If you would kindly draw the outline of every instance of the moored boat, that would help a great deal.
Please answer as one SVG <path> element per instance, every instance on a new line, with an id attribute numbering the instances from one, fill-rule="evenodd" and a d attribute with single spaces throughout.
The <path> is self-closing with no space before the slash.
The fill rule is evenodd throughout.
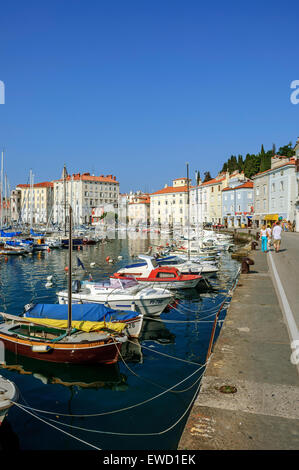
<path id="1" fill-rule="evenodd" d="M 156 288 L 147 288 L 141 285 L 134 278 L 122 279 L 118 279 L 110 278 L 110 282 L 99 283 L 91 282 L 85 282 L 75 281 L 76 285 L 75 291 L 72 292 L 72 299 L 73 303 L 98 303 L 107 305 L 113 309 L 131 310 L 133 305 L 135 305 L 136 310 L 142 314 L 148 316 L 153 316 L 160 315 L 173 299 L 173 294 L 167 290 Z M 67 303 L 67 291 L 58 292 L 59 303 Z"/>
<path id="2" fill-rule="evenodd" d="M 1 425 L 10 408 L 13 404 L 13 402 L 17 401 L 19 393 L 17 388 L 15 384 L 11 381 L 5 378 L 1 375 L 0 376 L 0 425 Z"/>

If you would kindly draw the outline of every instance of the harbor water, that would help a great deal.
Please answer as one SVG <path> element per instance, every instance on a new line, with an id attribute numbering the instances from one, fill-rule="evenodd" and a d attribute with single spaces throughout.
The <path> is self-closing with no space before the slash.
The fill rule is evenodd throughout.
<path id="1" fill-rule="evenodd" d="M 239 266 L 237 260 L 232 260 L 229 252 L 223 252 L 219 272 L 215 278 L 210 279 L 211 288 L 202 282 L 198 288 L 176 292 L 177 305 L 154 319 L 144 320 L 140 338 L 124 345 L 118 365 L 109 366 L 78 366 L 63 364 L 52 364 L 6 353 L 6 364 L 0 367 L 0 373 L 15 383 L 20 391 L 19 403 L 28 407 L 26 412 L 14 405 L 7 416 L 7 425 L 19 444 L 20 449 L 47 450 L 91 449 L 87 443 L 104 450 L 125 449 L 161 450 L 166 449 L 176 449 L 190 410 L 189 406 L 198 388 L 204 367 L 215 314 L 225 298 L 234 282 Z M 57 302 L 56 292 L 67 287 L 66 267 L 68 263 L 68 250 L 52 250 L 21 257 L 1 258 L 0 310 L 8 313 L 20 314 L 28 303 L 50 303 Z M 73 252 L 74 277 L 83 280 L 90 274 L 95 281 L 105 278 L 130 262 L 136 262 L 136 256 L 140 253 L 145 253 L 153 243 L 151 238 L 136 237 L 110 240 L 106 243 L 84 247 Z M 46 289 L 47 278 L 53 274 L 53 286 Z M 224 319 L 228 302 L 220 313 L 220 320 Z M 81 266 L 77 266 L 77 256 L 84 265 L 86 272 Z M 216 331 L 216 339 L 222 325 L 219 321 Z M 74 439 L 59 430 L 74 435 Z M 108 257 L 115 262 L 111 263 L 105 261 Z M 154 241 L 163 244 L 168 240 Z M 46 414 L 39 410 L 51 412 Z"/>

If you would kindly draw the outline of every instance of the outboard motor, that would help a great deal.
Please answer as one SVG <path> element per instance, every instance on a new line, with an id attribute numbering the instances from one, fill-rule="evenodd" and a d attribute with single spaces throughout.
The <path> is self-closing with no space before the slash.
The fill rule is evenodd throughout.
<path id="1" fill-rule="evenodd" d="M 80 280 L 76 280 L 72 281 L 72 292 L 75 293 L 79 293 L 81 289 L 81 284 Z"/>

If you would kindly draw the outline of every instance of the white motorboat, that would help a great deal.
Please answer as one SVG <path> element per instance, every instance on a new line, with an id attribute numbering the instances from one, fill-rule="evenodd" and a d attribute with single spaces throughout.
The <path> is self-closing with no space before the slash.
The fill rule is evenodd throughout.
<path id="1" fill-rule="evenodd" d="M 175 266 L 183 274 L 201 274 L 204 278 L 208 278 L 213 276 L 219 271 L 218 267 L 214 264 L 210 263 L 204 263 L 192 260 L 185 259 L 175 256 L 164 257 L 166 258 L 157 259 L 158 266 Z"/>
<path id="2" fill-rule="evenodd" d="M 118 279 L 110 278 L 110 282 L 99 283 L 86 281 L 82 283 L 75 281 L 77 284 L 75 290 L 72 294 L 72 303 L 101 303 L 106 305 L 115 310 L 131 310 L 135 307 L 138 312 L 144 315 L 151 316 L 157 316 L 161 314 L 167 306 L 173 299 L 173 294 L 165 289 L 148 287 L 146 288 L 138 283 L 135 279 L 131 278 L 127 279 Z M 62 291 L 57 294 L 60 303 L 67 303 L 68 299 L 68 295 L 67 291 Z"/>
<path id="3" fill-rule="evenodd" d="M 200 275 L 190 273 L 186 274 L 182 274 L 176 267 L 168 266 L 159 266 L 154 257 L 145 255 L 139 255 L 139 258 L 145 261 L 145 263 L 138 263 L 131 265 L 129 265 L 115 273 L 112 277 L 119 279 L 126 279 L 131 276 L 134 276 L 139 283 L 149 286 L 155 286 L 163 287 L 166 289 L 179 289 L 192 288 L 196 287 L 199 282 L 203 277 Z"/>
<path id="4" fill-rule="evenodd" d="M 14 402 L 18 400 L 18 390 L 14 383 L 0 375 L 0 426 L 3 421 L 9 410 L 9 408 L 14 404 L 11 402 Z"/>

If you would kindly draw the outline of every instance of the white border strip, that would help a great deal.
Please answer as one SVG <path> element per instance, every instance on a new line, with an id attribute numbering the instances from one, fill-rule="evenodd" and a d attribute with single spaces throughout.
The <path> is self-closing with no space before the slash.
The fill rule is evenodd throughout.
<path id="1" fill-rule="evenodd" d="M 272 253 L 268 251 L 269 258 L 271 262 L 271 265 L 277 286 L 280 297 L 281 302 L 283 307 L 289 330 L 289 332 L 292 342 L 299 339 L 299 333 L 294 317 L 293 313 L 291 309 L 281 282 L 276 268 L 275 263 L 273 260 Z"/>

